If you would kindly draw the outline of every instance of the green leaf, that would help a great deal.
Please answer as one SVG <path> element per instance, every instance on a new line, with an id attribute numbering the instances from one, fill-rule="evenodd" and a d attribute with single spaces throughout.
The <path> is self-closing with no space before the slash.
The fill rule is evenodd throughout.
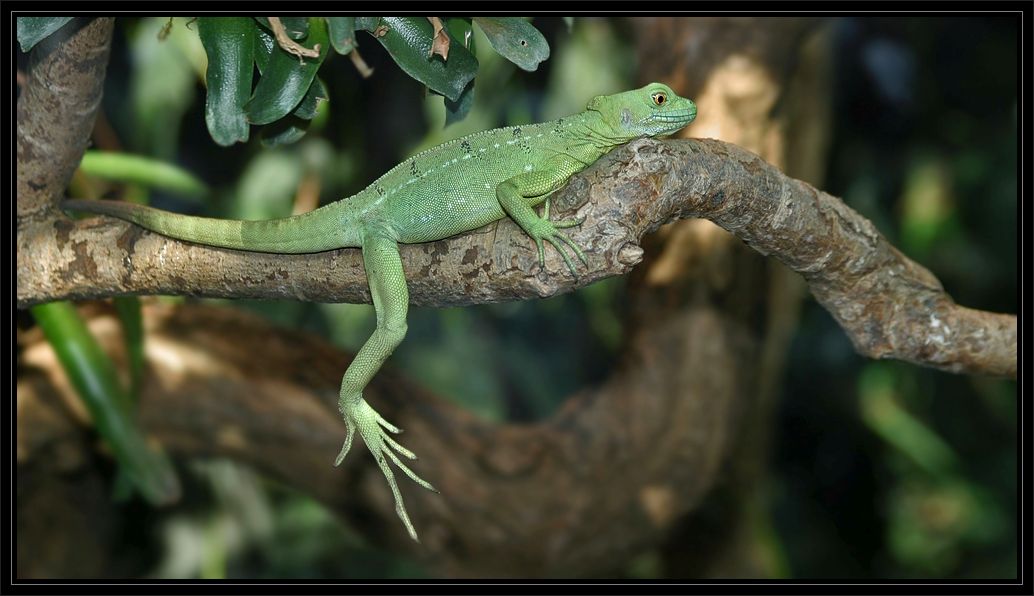
<path id="1" fill-rule="evenodd" d="M 303 138 L 308 130 L 311 121 L 300 118 L 290 115 L 264 129 L 260 137 L 260 141 L 263 147 L 269 148 L 296 143 Z"/>
<path id="2" fill-rule="evenodd" d="M 309 31 L 309 18 L 305 17 L 278 17 L 280 20 L 289 38 L 293 40 L 299 40 L 305 38 Z M 272 27 L 267 17 L 253 17 L 256 21 L 272 33 Z"/>
<path id="3" fill-rule="evenodd" d="M 326 21 L 322 18 L 313 18 L 307 38 L 301 44 L 311 49 L 318 43 L 320 48 L 319 58 L 300 58 L 289 53 L 278 46 L 274 47 L 252 97 L 244 107 L 249 120 L 252 124 L 269 124 L 287 115 L 299 105 L 310 87 L 317 71 L 327 55 L 330 46 Z"/>
<path id="4" fill-rule="evenodd" d="M 190 173 L 174 165 L 154 159 L 125 153 L 93 151 L 85 151 L 79 169 L 88 174 L 110 180 L 135 183 L 176 193 L 188 197 L 196 198 L 204 196 L 209 192 L 206 185 Z"/>
<path id="5" fill-rule="evenodd" d="M 387 50 L 397 64 L 409 75 L 450 100 L 455 102 L 459 100 L 467 85 L 474 77 L 478 68 L 478 60 L 450 34 L 451 39 L 448 59 L 444 60 L 439 56 L 430 56 L 433 32 L 432 24 L 424 17 L 383 17 L 379 19 L 358 18 L 355 26 L 370 32 Z"/>
<path id="6" fill-rule="evenodd" d="M 320 103 L 327 100 L 329 95 L 323 82 L 317 78 L 313 83 L 303 100 L 292 114 L 271 125 L 262 131 L 261 142 L 264 147 L 271 147 L 293 143 L 303 138 L 317 112 Z"/>
<path id="7" fill-rule="evenodd" d="M 327 20 L 331 42 L 335 50 L 340 54 L 345 55 L 352 51 L 357 45 L 355 37 L 355 17 L 328 17 Z"/>
<path id="8" fill-rule="evenodd" d="M 16 32 L 18 41 L 21 48 L 22 52 L 27 52 L 39 42 L 47 37 L 72 20 L 73 17 L 17 17 Z"/>
<path id="9" fill-rule="evenodd" d="M 572 31 L 574 22 L 574 17 L 562 17 L 563 21 L 565 24 L 569 33 Z"/>
<path id="10" fill-rule="evenodd" d="M 265 73 L 270 59 L 277 45 L 274 36 L 269 32 L 261 28 L 255 28 L 255 36 L 254 55 L 255 63 L 259 71 L 260 75 Z"/>
<path id="11" fill-rule="evenodd" d="M 145 498 L 154 505 L 168 504 L 178 499 L 180 494 L 179 482 L 169 461 L 162 453 L 149 445 L 129 414 L 132 410 L 130 400 L 119 384 L 113 363 L 101 349 L 73 305 L 67 302 L 55 302 L 32 307 L 31 312 L 43 331 L 73 386 L 85 404 L 95 427 L 111 448 L 122 469 Z"/>
<path id="12" fill-rule="evenodd" d="M 208 57 L 208 66 L 206 74 L 207 91 L 205 117 L 209 132 L 215 142 L 223 147 L 248 140 L 250 127 L 243 109 L 251 94 L 256 26 L 252 17 L 200 17 L 198 21 L 198 32 Z"/>
<path id="13" fill-rule="evenodd" d="M 446 119 L 445 125 L 447 126 L 455 122 L 463 120 L 467 115 L 473 105 L 474 95 L 474 81 L 472 80 L 467 86 L 457 102 L 453 102 L 445 97 Z"/>
<path id="14" fill-rule="evenodd" d="M 525 20 L 515 17 L 474 17 L 474 21 L 484 33 L 492 46 L 498 53 L 526 71 L 535 71 L 540 63 L 549 57 L 550 51 L 548 44 L 543 35 L 533 26 Z"/>
<path id="15" fill-rule="evenodd" d="M 292 114 L 297 117 L 307 120 L 311 120 L 316 114 L 320 102 L 325 101 L 329 99 L 329 94 L 324 83 L 317 77 L 311 85 L 303 100 Z"/>
<path id="16" fill-rule="evenodd" d="M 445 97 L 446 119 L 445 126 L 465 119 L 473 105 L 475 80 L 471 80 L 465 88 L 458 101 L 454 102 Z M 474 55 L 474 40 L 471 20 L 462 18 L 450 18 L 445 20 L 450 34 L 456 39 L 462 40 L 466 49 Z"/>

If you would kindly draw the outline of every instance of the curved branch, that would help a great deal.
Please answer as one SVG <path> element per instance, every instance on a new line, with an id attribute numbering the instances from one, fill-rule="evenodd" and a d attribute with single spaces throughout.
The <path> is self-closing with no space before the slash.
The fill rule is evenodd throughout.
<path id="1" fill-rule="evenodd" d="M 546 273 L 539 269 L 531 242 L 509 219 L 445 241 L 401 247 L 413 304 L 444 306 L 526 299 L 574 290 L 605 277 L 626 273 L 642 259 L 641 237 L 675 218 L 703 217 L 717 223 L 762 254 L 775 257 L 805 277 L 818 301 L 833 314 L 863 356 L 895 358 L 950 371 L 1012 376 L 1016 374 L 1016 317 L 957 307 L 933 275 L 892 247 L 871 223 L 837 199 L 785 175 L 750 152 L 719 140 L 696 139 L 675 141 L 639 140 L 615 151 L 572 180 L 554 199 L 557 209 L 586 217 L 585 223 L 569 234 L 589 254 L 589 270 L 577 280 L 565 274 L 558 255 L 549 252 Z M 325 302 L 370 302 L 359 250 L 349 249 L 306 255 L 272 255 L 211 248 L 172 240 L 112 219 L 93 219 L 77 223 L 62 219 L 18 233 L 18 306 L 50 300 L 128 294 L 180 294 L 245 298 L 286 298 Z"/>

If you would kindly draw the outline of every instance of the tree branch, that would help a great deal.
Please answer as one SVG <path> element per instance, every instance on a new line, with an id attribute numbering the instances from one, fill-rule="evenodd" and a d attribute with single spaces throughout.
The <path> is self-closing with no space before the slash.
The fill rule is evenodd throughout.
<path id="1" fill-rule="evenodd" d="M 715 222 L 764 255 L 773 256 L 804 276 L 819 302 L 833 314 L 863 356 L 895 358 L 950 371 L 1016 376 L 1016 317 L 957 307 L 932 274 L 894 249 L 870 222 L 833 197 L 787 176 L 748 151 L 721 141 L 697 139 L 662 142 L 642 139 L 616 150 L 576 177 L 553 199 L 558 211 L 587 217 L 570 235 L 589 255 L 589 269 L 576 280 L 565 273 L 558 254 L 549 250 L 545 273 L 538 268 L 532 242 L 509 219 L 444 241 L 401 247 L 413 304 L 444 306 L 527 299 L 570 291 L 606 277 L 627 273 L 642 258 L 641 237 L 675 218 L 701 217 Z M 284 298 L 325 302 L 370 302 L 359 250 L 349 249 L 306 255 L 272 255 L 211 248 L 165 238 L 120 221 L 104 218 L 74 223 L 64 218 L 18 233 L 18 300 L 21 307 L 48 300 L 89 298 L 119 294 L 179 294 L 241 298 Z"/>
<path id="2" fill-rule="evenodd" d="M 26 220 L 48 212 L 62 196 L 87 146 L 97 113 L 100 107 L 113 27 L 113 18 L 95 18 L 67 37 L 62 34 L 75 25 L 74 21 L 38 44 L 30 54 L 28 75 L 17 104 L 17 213 L 19 229 L 29 224 Z M 19 283 L 23 277 L 19 270 Z"/>

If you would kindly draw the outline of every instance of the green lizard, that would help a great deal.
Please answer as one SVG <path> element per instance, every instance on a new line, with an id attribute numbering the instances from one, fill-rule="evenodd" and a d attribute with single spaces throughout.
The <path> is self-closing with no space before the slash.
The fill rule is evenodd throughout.
<path id="1" fill-rule="evenodd" d="M 407 159 L 354 196 L 293 217 L 264 221 L 224 220 L 186 216 L 124 202 L 68 200 L 61 203 L 64 209 L 112 215 L 172 238 L 213 246 L 248 251 L 286 254 L 319 252 L 348 247 L 360 247 L 376 314 L 376 328 L 346 370 L 341 384 L 339 406 L 347 427 L 345 442 L 334 464 L 339 465 L 350 449 L 356 429 L 374 456 L 393 493 L 397 513 L 413 540 L 417 540 L 388 460 L 424 488 L 438 492 L 399 460 L 397 453 L 411 460 L 416 456 L 387 434 L 401 431 L 381 417 L 363 398 L 363 390 L 407 333 L 408 291 L 397 244 L 435 241 L 471 231 L 509 215 L 537 244 L 540 267 L 544 265 L 544 241 L 553 245 L 574 275 L 575 271 L 567 248 L 586 264 L 584 252 L 560 230 L 581 224 L 576 220 L 550 221 L 548 197 L 571 177 L 614 148 L 636 138 L 672 134 L 694 120 L 697 108 L 691 100 L 677 96 L 667 85 L 653 83 L 636 90 L 593 98 L 582 113 L 545 123 L 488 130 L 444 143 Z M 544 202 L 543 217 L 532 208 Z"/>

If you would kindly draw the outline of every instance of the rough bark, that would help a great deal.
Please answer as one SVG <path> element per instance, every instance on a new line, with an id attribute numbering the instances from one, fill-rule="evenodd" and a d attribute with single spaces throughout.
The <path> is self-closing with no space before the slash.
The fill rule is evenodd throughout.
<path id="1" fill-rule="evenodd" d="M 52 209 L 55 201 L 61 198 L 88 144 L 90 132 L 100 106 L 109 53 L 113 18 L 96 18 L 83 25 L 74 20 L 37 45 L 30 54 L 27 78 L 17 105 L 17 216 L 20 229 L 27 219 L 41 216 Z"/>

